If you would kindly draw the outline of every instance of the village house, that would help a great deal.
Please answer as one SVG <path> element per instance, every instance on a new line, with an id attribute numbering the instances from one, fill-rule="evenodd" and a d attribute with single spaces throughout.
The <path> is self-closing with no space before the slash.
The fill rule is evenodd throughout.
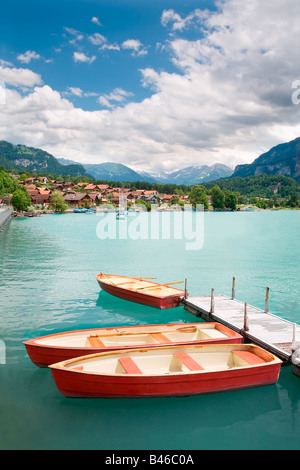
<path id="1" fill-rule="evenodd" d="M 169 195 L 165 194 L 162 199 L 162 202 L 165 203 L 170 203 L 173 201 L 171 200 L 175 198 L 178 196 L 174 195 Z"/>
<path id="2" fill-rule="evenodd" d="M 86 204 L 90 206 L 92 205 L 92 200 L 88 194 L 86 193 L 67 193 L 63 195 L 65 202 L 71 206 L 69 207 L 78 208 L 79 206 L 83 206 Z"/>

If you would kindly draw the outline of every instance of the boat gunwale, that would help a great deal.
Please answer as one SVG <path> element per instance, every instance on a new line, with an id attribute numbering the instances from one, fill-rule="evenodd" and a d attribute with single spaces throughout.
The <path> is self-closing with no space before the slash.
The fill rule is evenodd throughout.
<path id="1" fill-rule="evenodd" d="M 193 345 L 194 348 L 213 348 L 225 346 L 228 350 L 231 347 L 240 350 L 244 349 L 249 350 L 253 349 L 262 351 L 263 355 L 272 356 L 271 360 L 267 362 L 234 367 L 226 369 L 218 369 L 210 370 L 206 369 L 194 371 L 187 370 L 183 371 L 153 374 L 155 373 L 132 374 L 128 373 L 111 373 L 79 370 L 67 368 L 70 364 L 88 360 L 97 357 L 116 355 L 126 355 L 137 352 L 144 353 L 148 351 L 163 350 L 168 349 L 175 350 L 185 348 L 184 346 L 166 346 L 150 348 L 134 348 L 124 351 L 110 351 L 92 354 L 74 358 L 59 362 L 48 366 L 51 369 L 62 371 L 69 373 L 77 373 L 92 376 L 99 377 L 103 376 L 108 377 L 123 377 L 125 381 L 127 378 L 134 377 L 144 381 L 150 377 L 157 378 L 179 376 L 194 376 L 201 374 L 228 373 L 240 370 L 252 370 L 256 368 L 263 368 L 282 364 L 282 360 L 273 354 L 254 344 L 251 343 L 247 344 L 235 344 L 215 345 L 211 344 L 199 345 Z"/>
<path id="2" fill-rule="evenodd" d="M 73 350 L 82 349 L 89 351 L 93 349 L 102 349 L 89 346 L 73 346 L 55 345 L 47 343 L 37 343 L 39 341 L 62 336 L 71 336 L 80 333 L 90 332 L 92 334 L 97 331 L 106 330 L 124 329 L 137 328 L 164 327 L 175 328 L 188 327 L 202 325 L 202 322 L 194 323 L 181 323 L 161 324 L 139 325 L 117 326 L 105 328 L 83 329 L 55 333 L 30 339 L 23 342 L 24 345 L 32 346 L 40 348 L 67 349 Z M 219 331 L 223 333 L 225 329 L 229 334 L 226 339 L 242 339 L 242 336 L 230 329 L 216 322 L 204 322 L 205 328 L 203 329 L 208 329 L 209 326 L 214 326 Z M 134 347 L 124 344 L 119 346 L 120 348 L 138 349 L 143 347 L 143 345 L 137 345 Z M 176 346 L 176 342 L 181 344 L 183 340 L 170 342 L 170 345 L 165 347 Z M 195 343 L 201 341 L 209 341 L 211 339 L 199 340 L 193 340 L 188 343 Z M 99 337 L 110 336 L 114 336 L 113 334 L 101 335 L 100 333 Z M 151 344 L 145 344 L 145 348 L 152 348 Z M 165 345 L 160 346 L 155 344 L 153 348 L 157 347 L 161 348 Z M 136 334 L 144 334 L 137 331 Z M 216 341 L 212 337 L 211 341 Z M 171 329 L 169 333 L 173 332 Z M 145 334 L 149 334 L 146 331 Z M 118 346 L 113 346 L 117 348 Z"/>
<path id="3" fill-rule="evenodd" d="M 121 290 L 129 292 L 131 294 L 145 295 L 145 296 L 154 298 L 155 299 L 166 299 L 175 297 L 176 298 L 180 298 L 184 296 L 184 290 L 175 288 L 171 286 L 165 285 L 162 287 L 169 289 L 171 289 L 178 292 L 171 293 L 164 295 L 154 294 L 150 294 L 147 292 L 140 292 L 120 285 L 116 285 L 110 282 L 110 278 L 105 279 L 105 278 L 99 276 L 107 276 L 128 279 L 128 283 L 131 282 L 130 279 L 137 281 L 145 282 L 150 284 L 154 284 L 153 287 L 154 289 L 158 289 L 163 286 L 147 280 L 131 277 L 118 275 L 105 274 L 101 273 L 96 275 L 96 278 L 100 285 L 102 283 L 116 290 Z"/>

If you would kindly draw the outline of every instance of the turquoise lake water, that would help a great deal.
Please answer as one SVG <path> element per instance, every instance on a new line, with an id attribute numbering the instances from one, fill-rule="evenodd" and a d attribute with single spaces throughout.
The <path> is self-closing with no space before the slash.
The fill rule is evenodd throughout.
<path id="1" fill-rule="evenodd" d="M 300 246 L 299 241 L 300 211 L 276 211 L 247 213 L 205 213 L 202 223 L 197 229 L 203 238 L 203 248 L 187 251 L 186 240 L 174 237 L 167 239 L 146 237 L 139 239 L 133 229 L 128 237 L 101 237 L 103 216 L 82 214 L 50 215 L 28 219 L 12 219 L 0 237 L 0 344 L 5 346 L 5 358 L 0 356 L 0 449 L 57 449 L 142 450 L 281 449 L 300 449 L 300 378 L 294 375 L 291 367 L 282 367 L 277 385 L 230 392 L 185 397 L 125 399 L 67 399 L 58 392 L 49 369 L 40 369 L 30 362 L 22 342 L 36 336 L 75 329 L 106 326 L 200 321 L 181 307 L 163 311 L 121 300 L 100 291 L 95 275 L 102 272 L 133 276 L 154 276 L 160 283 L 187 280 L 190 295 L 209 295 L 212 287 L 219 294 L 231 295 L 232 276 L 236 276 L 236 298 L 263 309 L 266 285 L 270 288 L 270 311 L 290 321 L 300 323 Z M 150 214 L 143 214 L 145 224 Z"/>

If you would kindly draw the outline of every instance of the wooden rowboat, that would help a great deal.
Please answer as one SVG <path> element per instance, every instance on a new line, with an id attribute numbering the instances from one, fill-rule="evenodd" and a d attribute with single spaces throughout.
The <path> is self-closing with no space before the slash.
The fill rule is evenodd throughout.
<path id="1" fill-rule="evenodd" d="M 241 344 L 242 345 L 209 345 L 143 349 L 124 352 L 112 352 L 85 356 L 58 363 L 50 366 L 56 384 L 60 392 L 67 397 L 143 397 L 188 395 L 241 389 L 276 383 L 280 372 L 281 360 L 258 346 Z"/>
<path id="2" fill-rule="evenodd" d="M 184 291 L 170 286 L 170 285 L 183 283 L 182 281 L 163 284 L 154 283 L 148 280 L 156 278 L 145 278 L 129 277 L 99 273 L 96 278 L 101 288 L 108 293 L 117 297 L 142 304 L 161 309 L 173 308 L 179 306 L 184 295 Z"/>
<path id="3" fill-rule="evenodd" d="M 241 343 L 242 336 L 226 327 L 217 323 L 177 323 L 175 324 L 151 325 L 142 325 L 136 326 L 103 328 L 97 329 L 72 331 L 53 334 L 29 340 L 24 343 L 29 356 L 34 363 L 40 367 L 46 367 L 51 364 L 75 357 L 114 350 L 123 350 L 135 348 L 142 348 L 157 347 L 169 345 L 216 343 Z"/>

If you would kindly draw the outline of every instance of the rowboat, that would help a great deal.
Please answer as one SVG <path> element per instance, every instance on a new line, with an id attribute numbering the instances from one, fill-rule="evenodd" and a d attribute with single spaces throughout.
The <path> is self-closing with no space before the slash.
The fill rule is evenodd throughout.
<path id="1" fill-rule="evenodd" d="M 281 360 L 258 346 L 246 344 L 239 345 L 220 345 L 176 346 L 164 348 L 135 349 L 124 352 L 111 352 L 91 355 L 60 362 L 50 366 L 58 390 L 67 397 L 145 397 L 190 395 L 233 390 L 272 384 L 276 383 L 280 374 Z"/>
<path id="2" fill-rule="evenodd" d="M 117 327 L 84 330 L 80 330 L 58 333 L 41 337 L 24 342 L 28 354 L 33 363 L 40 367 L 46 367 L 51 364 L 75 357 L 114 350 L 126 350 L 134 348 L 143 348 L 158 347 L 170 345 L 198 344 L 209 343 L 241 343 L 242 336 L 228 328 L 218 323 L 178 323 L 174 324 L 148 325 Z"/>
<path id="3" fill-rule="evenodd" d="M 160 284 L 147 280 L 152 278 L 126 277 L 124 276 L 114 275 L 99 273 L 96 278 L 101 288 L 108 293 L 117 297 L 149 306 L 162 309 L 172 308 L 179 306 L 184 295 L 184 291 L 170 286 L 172 285 L 182 283 L 182 281 Z"/>

